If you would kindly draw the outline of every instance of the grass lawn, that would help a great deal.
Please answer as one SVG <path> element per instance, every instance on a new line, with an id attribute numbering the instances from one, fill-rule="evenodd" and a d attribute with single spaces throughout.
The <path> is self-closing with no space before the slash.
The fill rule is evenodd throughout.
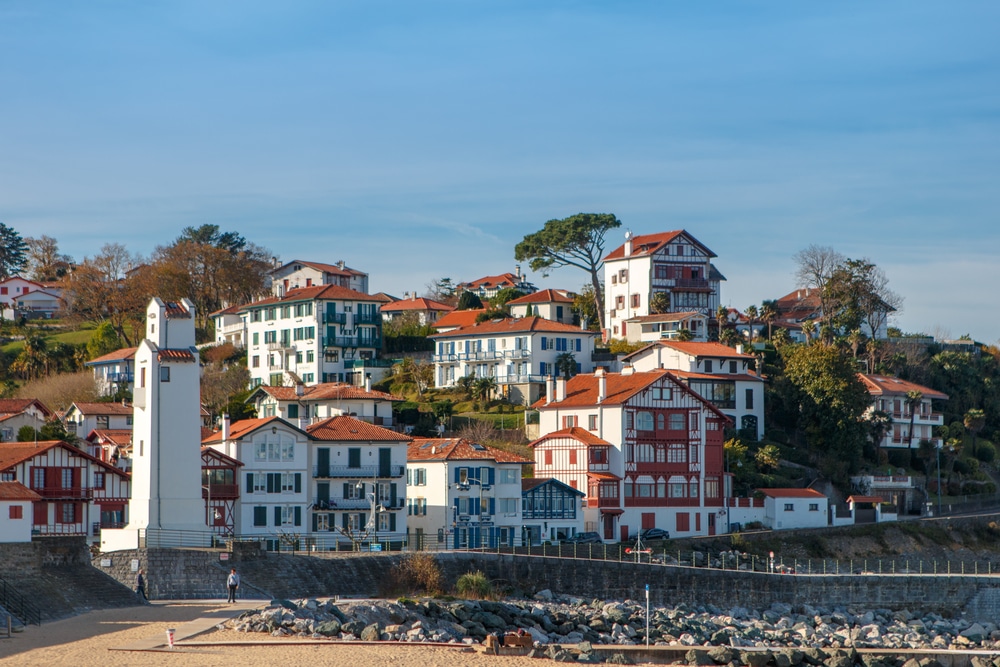
<path id="1" fill-rule="evenodd" d="M 56 333 L 51 333 L 44 338 L 48 344 L 57 343 L 72 344 L 76 345 L 80 344 L 84 344 L 89 341 L 93 333 L 92 329 L 79 329 L 75 330 Z M 18 340 L 8 343 L 0 348 L 4 354 L 19 354 L 23 348 L 23 341 Z"/>

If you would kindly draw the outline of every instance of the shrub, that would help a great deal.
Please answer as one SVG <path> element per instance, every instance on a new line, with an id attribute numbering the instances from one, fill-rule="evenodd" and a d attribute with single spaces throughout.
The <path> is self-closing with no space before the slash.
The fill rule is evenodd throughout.
<path id="1" fill-rule="evenodd" d="M 391 569 L 389 575 L 380 587 L 384 595 L 398 594 L 421 593 L 434 596 L 441 591 L 442 575 L 436 559 L 432 554 L 420 552 L 406 555 Z"/>
<path id="2" fill-rule="evenodd" d="M 492 589 L 489 581 L 484 573 L 480 571 L 465 573 L 459 577 L 456 583 L 456 590 L 459 595 L 468 599 L 488 599 L 492 593 Z"/>
<path id="3" fill-rule="evenodd" d="M 996 459 L 996 450 L 993 444 L 987 441 L 981 440 L 977 443 L 976 450 L 976 457 L 984 463 L 990 463 Z"/>

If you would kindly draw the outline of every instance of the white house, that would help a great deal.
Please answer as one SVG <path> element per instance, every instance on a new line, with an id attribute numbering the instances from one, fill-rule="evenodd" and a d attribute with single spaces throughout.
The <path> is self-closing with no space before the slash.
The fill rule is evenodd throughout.
<path id="1" fill-rule="evenodd" d="M 565 380 L 558 378 L 545 398 L 534 405 L 539 411 L 541 437 L 531 443 L 535 455 L 535 476 L 556 478 L 575 489 L 586 491 L 585 530 L 599 532 L 606 541 L 626 540 L 641 529 L 660 527 L 677 537 L 718 534 L 725 531 L 724 491 L 723 430 L 730 422 L 728 417 L 669 371 L 657 369 L 641 373 L 627 366 L 622 373 L 605 373 L 602 369 Z"/>
<path id="2" fill-rule="evenodd" d="M 382 304 L 381 309 L 383 320 L 390 321 L 411 314 L 416 318 L 420 325 L 426 325 L 434 323 L 440 317 L 453 311 L 454 307 L 439 302 L 425 297 L 411 297 Z"/>
<path id="3" fill-rule="evenodd" d="M 259 537 L 270 551 L 295 546 L 288 540 L 292 533 L 299 534 L 307 532 L 307 510 L 309 503 L 310 466 L 309 437 L 305 432 L 277 417 L 239 420 L 231 424 L 224 417 L 221 429 L 202 440 L 202 444 L 242 463 L 239 498 L 234 507 L 232 520 L 234 534 L 241 537 Z"/>
<path id="4" fill-rule="evenodd" d="M 47 299 L 61 296 L 57 289 L 44 284 L 17 276 L 12 276 L 8 278 L 0 281 L 0 316 L 6 310 L 14 310 L 18 307 L 16 301 L 19 298 L 36 291 L 48 291 L 50 295 Z"/>
<path id="5" fill-rule="evenodd" d="M 560 542 L 584 530 L 585 493 L 566 484 L 557 478 L 522 478 L 522 496 L 523 544 L 540 545 L 545 541 Z"/>
<path id="6" fill-rule="evenodd" d="M 46 286 L 41 289 L 31 291 L 14 297 L 14 308 L 15 312 L 29 316 L 50 318 L 56 313 L 64 309 L 64 304 L 61 294 L 61 288 Z"/>
<path id="7" fill-rule="evenodd" d="M 43 498 L 20 482 L 0 482 L 0 542 L 31 542 L 32 510 L 33 504 Z"/>
<path id="8" fill-rule="evenodd" d="M 604 298 L 605 320 L 609 337 L 625 338 L 627 320 L 652 314 L 651 301 L 656 294 L 663 293 L 669 297 L 669 305 L 665 312 L 698 312 L 710 318 L 714 317 L 720 302 L 720 283 L 726 279 L 714 266 L 711 261 L 717 255 L 684 230 L 634 236 L 626 232 L 625 243 L 604 257 Z M 702 331 L 691 331 L 697 337 L 705 336 Z M 692 320 L 690 325 L 695 326 L 697 321 Z"/>
<path id="9" fill-rule="evenodd" d="M 813 528 L 826 527 L 829 522 L 829 502 L 827 497 L 814 489 L 802 488 L 768 488 L 759 490 L 764 496 L 764 524 L 768 529 L 783 530 L 799 528 Z"/>
<path id="10" fill-rule="evenodd" d="M 477 295 L 484 302 L 490 299 L 503 289 L 512 288 L 527 294 L 536 292 L 537 288 L 527 280 L 527 276 L 521 274 L 521 269 L 518 265 L 514 274 L 508 273 L 480 278 L 475 280 L 458 284 L 456 292 L 468 291 Z"/>
<path id="11" fill-rule="evenodd" d="M 129 430 L 133 428 L 133 406 L 121 403 L 73 402 L 64 414 L 63 421 L 67 431 L 81 438 L 85 438 L 94 430 Z"/>
<path id="12" fill-rule="evenodd" d="M 364 365 L 375 360 L 382 345 L 380 301 L 365 293 L 337 285 L 321 285 L 288 290 L 282 297 L 274 296 L 243 306 L 240 312 L 247 318 L 248 364 L 252 383 L 276 386 L 347 381 L 360 386 L 365 380 Z"/>
<path id="13" fill-rule="evenodd" d="M 88 453 L 100 460 L 122 470 L 127 473 L 131 471 L 131 458 L 133 433 L 131 429 L 124 430 L 118 429 L 95 429 L 89 433 L 86 439 Z"/>
<path id="14" fill-rule="evenodd" d="M 323 263 L 300 260 L 293 260 L 277 267 L 270 272 L 273 296 L 281 297 L 296 289 L 319 286 L 332 285 L 363 293 L 368 293 L 368 274 L 346 266 L 342 260 L 333 265 Z"/>
<path id="15" fill-rule="evenodd" d="M 16 440 L 18 432 L 23 426 L 29 426 L 38 431 L 53 414 L 42 402 L 35 399 L 0 399 L 0 442 L 8 442 Z"/>
<path id="16" fill-rule="evenodd" d="M 461 438 L 416 438 L 410 443 L 407 454 L 407 513 L 410 527 L 417 545 L 432 545 L 436 548 L 469 548 L 522 545 L 522 468 L 532 461 L 511 453 Z"/>
<path id="17" fill-rule="evenodd" d="M 336 416 L 309 426 L 311 474 L 310 487 L 310 523 L 312 543 L 320 549 L 337 548 L 350 548 L 356 545 L 381 545 L 387 542 L 402 542 L 408 531 L 408 514 L 403 511 L 407 502 L 406 472 L 408 436 L 348 416 Z"/>
<path id="18" fill-rule="evenodd" d="M 0 443 L 0 482 L 19 482 L 39 496 L 32 503 L 30 521 L 32 534 L 42 536 L 80 535 L 93 542 L 100 538 L 103 529 L 120 528 L 126 518 L 126 507 L 130 494 L 130 477 L 122 471 L 96 459 L 74 446 L 62 441 L 42 441 L 44 442 Z"/>
<path id="19" fill-rule="evenodd" d="M 943 424 L 943 417 L 941 413 L 933 411 L 932 401 L 948 401 L 948 395 L 934 389 L 891 376 L 868 374 L 857 375 L 869 392 L 872 402 L 866 414 L 870 416 L 876 409 L 889 415 L 891 423 L 880 444 L 881 448 L 894 449 L 918 449 L 922 440 L 929 440 L 934 447 L 942 447 L 942 439 L 934 435 L 933 428 Z M 910 396 L 916 398 L 916 403 L 911 405 Z"/>
<path id="20" fill-rule="evenodd" d="M 323 383 L 309 386 L 299 384 L 292 387 L 258 386 L 246 400 L 253 404 L 259 417 L 279 416 L 304 429 L 310 424 L 336 416 L 346 415 L 380 426 L 391 428 L 393 424 L 393 404 L 403 402 L 405 398 L 387 393 L 344 383 Z"/>
<path id="21" fill-rule="evenodd" d="M 147 545 L 175 546 L 181 534 L 186 546 L 207 546 L 213 542 L 205 519 L 201 485 L 201 468 L 200 366 L 195 340 L 195 307 L 191 301 L 165 302 L 154 296 L 147 307 L 145 335 L 135 354 L 134 413 L 131 485 L 132 494 L 128 506 L 128 523 L 123 529 L 103 532 L 101 538 L 102 551 L 113 551 L 136 547 L 140 535 L 145 535 Z"/>
<path id="22" fill-rule="evenodd" d="M 136 347 L 129 347 L 120 349 L 85 362 L 85 366 L 92 368 L 98 393 L 103 396 L 114 396 L 120 389 L 132 393 L 134 389 L 134 359 Z"/>
<path id="23" fill-rule="evenodd" d="M 638 371 L 646 371 L 656 369 L 667 369 L 687 384 L 694 391 L 711 402 L 724 413 L 731 418 L 735 427 L 751 432 L 757 440 L 763 437 L 765 427 L 764 416 L 764 383 L 762 378 L 749 368 L 755 357 L 716 342 L 672 341 L 661 340 L 626 356 L 622 362 L 629 363 Z"/>
<path id="24" fill-rule="evenodd" d="M 496 380 L 500 393 L 513 402 L 523 403 L 535 401 L 544 391 L 546 376 L 564 372 L 557 365 L 557 360 L 564 354 L 572 355 L 576 364 L 576 372 L 591 372 L 594 367 L 592 359 L 597 333 L 534 316 L 517 319 L 499 319 L 436 334 L 428 337 L 436 343 L 436 351 L 432 358 L 435 368 L 435 387 L 453 387 L 463 376 L 472 375 L 478 378 L 491 377 Z"/>
<path id="25" fill-rule="evenodd" d="M 245 348 L 247 339 L 246 332 L 246 315 L 241 313 L 241 306 L 236 305 L 224 308 L 214 312 L 210 316 L 214 324 L 216 345 L 230 344 L 237 348 Z"/>
<path id="26" fill-rule="evenodd" d="M 632 317 L 623 321 L 623 337 L 629 342 L 655 342 L 663 339 L 672 340 L 677 340 L 683 332 L 690 332 L 692 341 L 698 341 L 703 342 L 707 340 L 708 316 L 702 313 L 691 311 L 674 313 L 663 313 Z"/>
<path id="27" fill-rule="evenodd" d="M 510 300 L 506 304 L 512 316 L 519 318 L 535 316 L 569 325 L 574 324 L 574 314 L 572 308 L 574 300 L 570 293 L 563 290 L 547 289 Z"/>

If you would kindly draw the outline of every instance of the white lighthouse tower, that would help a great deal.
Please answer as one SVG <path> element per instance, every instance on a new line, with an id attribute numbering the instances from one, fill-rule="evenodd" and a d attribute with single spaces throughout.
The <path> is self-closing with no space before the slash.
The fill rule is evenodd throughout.
<path id="1" fill-rule="evenodd" d="M 122 530 L 102 530 L 102 551 L 108 551 L 145 546 L 210 546 L 211 534 L 205 519 L 205 506 L 201 493 L 200 416 L 200 378 L 198 354 L 195 344 L 194 304 L 186 299 L 176 303 L 166 303 L 154 296 L 146 310 L 146 335 L 135 352 L 134 403 L 131 493 L 128 511 L 128 523 Z"/>

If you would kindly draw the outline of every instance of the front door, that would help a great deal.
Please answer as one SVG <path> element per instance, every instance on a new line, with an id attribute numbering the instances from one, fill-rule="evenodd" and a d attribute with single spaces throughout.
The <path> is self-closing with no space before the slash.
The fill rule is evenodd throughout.
<path id="1" fill-rule="evenodd" d="M 603 516 L 603 538 L 607 540 L 614 540 L 614 515 L 607 514 Z"/>
<path id="2" fill-rule="evenodd" d="M 716 534 L 716 512 L 708 512 L 708 534 L 711 536 Z"/>

